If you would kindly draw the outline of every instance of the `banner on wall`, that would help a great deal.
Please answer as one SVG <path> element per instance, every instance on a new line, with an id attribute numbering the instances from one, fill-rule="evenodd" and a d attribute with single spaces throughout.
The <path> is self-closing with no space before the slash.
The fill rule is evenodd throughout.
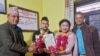
<path id="1" fill-rule="evenodd" d="M 69 20 L 71 23 L 71 30 L 73 28 L 74 24 L 74 0 L 65 0 L 65 18 Z"/>

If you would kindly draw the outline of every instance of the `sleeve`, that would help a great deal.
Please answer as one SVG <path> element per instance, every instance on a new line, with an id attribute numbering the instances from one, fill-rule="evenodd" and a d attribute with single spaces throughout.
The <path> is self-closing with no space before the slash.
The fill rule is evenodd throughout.
<path id="1" fill-rule="evenodd" d="M 68 42 L 67 47 L 65 51 L 67 52 L 65 53 L 71 53 L 72 51 L 72 49 L 75 43 L 75 35 L 72 33 L 71 33 L 68 38 Z"/>
<path id="2" fill-rule="evenodd" d="M 100 43 L 99 38 L 98 31 L 95 27 L 95 31 L 94 29 L 92 36 L 93 40 L 93 44 L 95 53 L 96 56 L 100 56 Z"/>
<path id="3" fill-rule="evenodd" d="M 20 53 L 26 53 L 28 49 L 28 47 L 26 46 L 22 46 L 21 44 L 15 43 L 13 42 L 13 38 L 9 33 L 8 31 L 4 29 L 0 29 L 0 39 L 3 44 L 3 47 L 5 47 L 5 50 L 7 48 L 13 51 Z"/>
<path id="4" fill-rule="evenodd" d="M 78 52 L 77 45 L 77 38 L 75 36 L 75 43 L 73 49 L 73 56 L 78 56 Z"/>
<path id="5" fill-rule="evenodd" d="M 34 32 L 32 37 L 32 41 L 35 42 L 35 37 L 36 33 Z"/>

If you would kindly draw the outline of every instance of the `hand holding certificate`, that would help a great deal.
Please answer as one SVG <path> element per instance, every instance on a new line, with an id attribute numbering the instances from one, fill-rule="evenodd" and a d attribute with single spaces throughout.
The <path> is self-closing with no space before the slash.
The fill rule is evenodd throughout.
<path id="1" fill-rule="evenodd" d="M 41 34 L 39 35 L 34 36 L 36 37 L 36 40 L 35 45 L 37 49 L 38 54 L 39 53 L 43 52 L 43 48 L 45 48 L 45 44 L 43 40 L 44 36 L 44 35 Z"/>
<path id="2" fill-rule="evenodd" d="M 44 40 L 47 50 L 49 50 L 50 53 L 54 53 L 56 50 L 56 46 L 55 39 L 53 35 L 54 34 L 47 34 L 44 36 Z"/>

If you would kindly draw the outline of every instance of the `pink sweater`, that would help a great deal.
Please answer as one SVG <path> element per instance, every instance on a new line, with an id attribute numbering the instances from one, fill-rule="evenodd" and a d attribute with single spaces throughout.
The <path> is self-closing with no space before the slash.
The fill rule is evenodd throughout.
<path id="1" fill-rule="evenodd" d="M 68 43 L 66 47 L 68 47 L 63 51 L 61 51 L 56 54 L 56 56 L 74 56 L 78 56 L 77 45 L 77 40 L 75 34 L 72 32 L 68 32 L 68 36 L 69 34 L 68 39 Z M 73 46 L 74 48 L 72 52 L 72 50 Z M 56 39 L 56 35 L 57 35 L 56 33 L 55 37 Z M 72 55 L 72 54 L 73 54 L 74 55 Z"/>

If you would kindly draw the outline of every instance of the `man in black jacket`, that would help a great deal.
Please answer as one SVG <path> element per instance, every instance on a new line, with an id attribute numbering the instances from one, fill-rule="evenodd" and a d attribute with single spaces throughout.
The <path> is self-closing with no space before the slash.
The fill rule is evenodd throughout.
<path id="1" fill-rule="evenodd" d="M 49 25 L 49 21 L 47 17 L 42 17 L 41 22 L 41 28 L 37 31 L 35 31 L 33 35 L 33 39 L 32 39 L 34 43 L 36 41 L 36 37 L 35 36 L 40 34 L 44 34 L 42 35 L 53 33 L 48 29 Z M 46 48 L 42 48 L 44 49 L 42 53 L 38 53 L 38 52 L 33 54 L 33 56 L 50 56 L 50 54 L 46 52 L 45 51 Z"/>

